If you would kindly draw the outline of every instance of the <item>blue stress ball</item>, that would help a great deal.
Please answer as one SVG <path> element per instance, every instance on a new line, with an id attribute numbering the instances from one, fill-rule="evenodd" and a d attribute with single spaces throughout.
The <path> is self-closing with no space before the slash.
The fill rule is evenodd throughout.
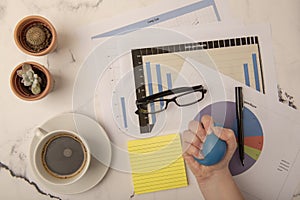
<path id="1" fill-rule="evenodd" d="M 197 162 L 203 165 L 208 166 L 216 164 L 220 161 L 222 160 L 225 155 L 227 149 L 226 144 L 226 142 L 220 139 L 213 133 L 212 133 L 208 135 L 207 135 L 204 143 L 203 144 L 202 153 L 204 157 L 204 159 L 193 158 L 197 161 Z"/>

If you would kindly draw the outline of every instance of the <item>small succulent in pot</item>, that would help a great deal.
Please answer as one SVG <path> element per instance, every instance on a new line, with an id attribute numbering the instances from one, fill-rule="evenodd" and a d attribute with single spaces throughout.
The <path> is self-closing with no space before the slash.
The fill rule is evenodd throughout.
<path id="1" fill-rule="evenodd" d="M 43 66 L 35 62 L 25 62 L 20 64 L 12 71 L 10 82 L 11 88 L 15 95 L 24 100 L 30 101 L 37 100 L 38 100 L 44 97 L 51 91 L 53 84 L 53 79 L 49 71 Z"/>
<path id="2" fill-rule="evenodd" d="M 35 95 L 39 94 L 41 91 L 41 86 L 42 80 L 32 69 L 31 65 L 27 63 L 24 63 L 21 69 L 17 71 L 17 75 L 22 78 L 21 83 L 25 84 L 23 85 L 29 87 L 32 93 Z"/>

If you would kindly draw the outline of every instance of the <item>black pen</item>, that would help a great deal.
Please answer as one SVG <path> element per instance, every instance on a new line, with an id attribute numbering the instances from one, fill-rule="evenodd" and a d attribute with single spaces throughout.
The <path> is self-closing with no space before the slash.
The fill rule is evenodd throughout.
<path id="1" fill-rule="evenodd" d="M 238 140 L 238 145 L 240 161 L 244 167 L 244 139 L 243 122 L 243 113 L 244 103 L 243 96 L 242 87 L 235 87 L 235 92 L 236 110 L 237 122 Z"/>

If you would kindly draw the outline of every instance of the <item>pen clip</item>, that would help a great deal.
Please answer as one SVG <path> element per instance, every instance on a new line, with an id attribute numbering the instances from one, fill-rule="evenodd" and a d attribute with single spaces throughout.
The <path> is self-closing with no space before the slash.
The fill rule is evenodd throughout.
<path id="1" fill-rule="evenodd" d="M 237 118 L 240 122 L 242 119 L 242 113 L 244 105 L 243 96 L 242 87 L 235 87 L 235 92 L 236 112 Z"/>

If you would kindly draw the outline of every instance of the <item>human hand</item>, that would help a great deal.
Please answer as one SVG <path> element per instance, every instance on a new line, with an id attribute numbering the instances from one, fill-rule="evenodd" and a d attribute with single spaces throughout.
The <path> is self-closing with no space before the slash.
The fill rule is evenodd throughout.
<path id="1" fill-rule="evenodd" d="M 188 130 L 183 133 L 184 146 L 185 151 L 183 156 L 188 166 L 197 179 L 198 183 L 204 182 L 211 177 L 220 173 L 228 173 L 228 166 L 232 156 L 236 149 L 237 145 L 235 136 L 232 130 L 220 127 L 215 127 L 212 117 L 206 115 L 201 118 L 201 122 L 195 121 L 194 120 L 189 123 Z M 205 166 L 198 163 L 194 158 L 202 159 L 205 158 L 201 154 L 201 149 L 204 142 L 207 134 L 212 134 L 212 132 L 221 139 L 225 141 L 227 145 L 227 151 L 223 159 L 218 163 L 214 165 L 210 166 Z"/>

